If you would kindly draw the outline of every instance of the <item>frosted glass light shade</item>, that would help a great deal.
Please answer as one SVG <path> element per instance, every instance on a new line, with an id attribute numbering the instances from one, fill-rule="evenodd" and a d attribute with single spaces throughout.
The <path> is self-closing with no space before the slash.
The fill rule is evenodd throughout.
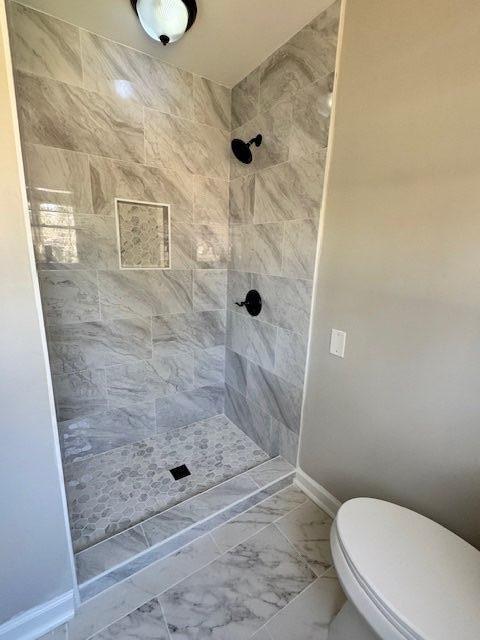
<path id="1" fill-rule="evenodd" d="M 165 44 L 168 42 L 172 43 L 178 41 L 184 34 L 187 29 L 189 18 L 189 13 L 186 5 L 183 0 L 137 0 L 136 9 L 138 16 L 143 28 L 149 36 L 156 40 L 161 40 Z M 161 36 L 166 36 L 169 40 L 164 40 Z"/>

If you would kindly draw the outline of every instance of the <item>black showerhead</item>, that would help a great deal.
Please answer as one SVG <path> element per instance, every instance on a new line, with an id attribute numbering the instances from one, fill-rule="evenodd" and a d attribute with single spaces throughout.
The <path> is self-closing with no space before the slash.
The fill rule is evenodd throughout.
<path id="1" fill-rule="evenodd" d="M 239 139 L 233 139 L 231 143 L 232 152 L 239 161 L 245 164 L 248 164 L 252 162 L 252 153 L 250 148 L 253 143 L 257 147 L 261 146 L 262 140 L 262 135 L 258 134 L 257 136 L 253 138 L 247 143 Z"/>

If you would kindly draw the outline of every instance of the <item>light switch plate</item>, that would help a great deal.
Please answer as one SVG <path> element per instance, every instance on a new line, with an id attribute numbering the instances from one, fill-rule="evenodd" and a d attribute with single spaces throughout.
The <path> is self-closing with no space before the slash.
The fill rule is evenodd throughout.
<path id="1" fill-rule="evenodd" d="M 343 358 L 345 353 L 346 336 L 346 332 L 340 330 L 332 329 L 331 334 L 330 349 L 330 353 L 336 356 Z"/>

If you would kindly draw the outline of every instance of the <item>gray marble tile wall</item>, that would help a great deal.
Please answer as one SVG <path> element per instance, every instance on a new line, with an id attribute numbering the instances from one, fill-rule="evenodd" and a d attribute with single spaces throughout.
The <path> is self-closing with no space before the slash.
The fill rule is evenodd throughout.
<path id="1" fill-rule="evenodd" d="M 329 128 L 340 7 L 338 0 L 275 52 L 232 90 L 232 136 L 247 140 L 261 132 L 264 138 L 262 146 L 254 150 L 252 164 L 244 165 L 230 157 L 230 255 L 227 290 L 226 359 L 226 415 L 271 455 L 281 454 L 295 465 L 299 435 L 312 289 Z M 253 318 L 233 303 L 243 299 L 250 288 L 259 289 L 264 305 L 260 316 Z"/>
<path id="2" fill-rule="evenodd" d="M 10 5 L 10 23 L 16 71 L 16 85 L 34 245 L 47 330 L 61 443 L 76 440 L 76 459 L 91 456 L 223 412 L 229 215 L 229 147 L 231 90 L 12 1 Z M 172 249 L 170 270 L 119 270 L 114 209 L 114 197 L 171 204 Z"/>

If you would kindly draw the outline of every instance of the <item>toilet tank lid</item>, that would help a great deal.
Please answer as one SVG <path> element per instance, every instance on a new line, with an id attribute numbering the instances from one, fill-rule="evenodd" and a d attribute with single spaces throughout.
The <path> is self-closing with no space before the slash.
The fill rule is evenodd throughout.
<path id="1" fill-rule="evenodd" d="M 410 510 L 384 501 L 367 498 L 358 498 L 346 502 L 340 509 L 336 518 L 336 530 L 341 547 L 351 568 L 366 591 L 404 626 L 412 631 L 416 636 L 430 640 L 450 640 L 454 638 L 465 640 L 480 639 L 480 552 L 459 537 L 435 522 Z"/>

